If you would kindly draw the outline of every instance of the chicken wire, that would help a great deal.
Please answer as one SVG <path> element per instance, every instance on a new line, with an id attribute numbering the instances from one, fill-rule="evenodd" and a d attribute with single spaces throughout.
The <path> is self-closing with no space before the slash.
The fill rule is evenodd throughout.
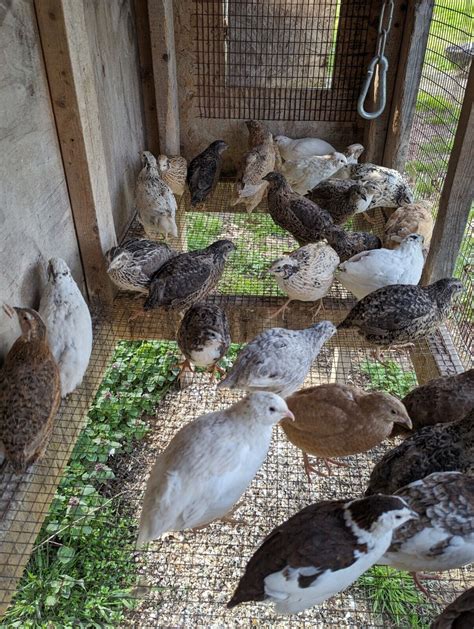
<path id="1" fill-rule="evenodd" d="M 468 76 L 474 55 L 474 6 L 472 0 L 459 0 L 452 2 L 436 0 L 425 55 L 413 126 L 411 131 L 407 171 L 412 181 L 417 200 L 425 199 L 431 203 L 435 218 L 448 167 L 448 164 L 465 95 Z M 465 289 L 462 299 L 457 302 L 449 327 L 462 363 L 467 363 L 472 355 L 472 337 L 474 293 L 473 274 L 474 213 L 471 209 L 454 274 L 463 282 Z M 465 50 L 466 44 L 471 44 L 470 52 Z"/>
<path id="2" fill-rule="evenodd" d="M 389 627 L 398 624 L 388 615 L 374 609 L 366 577 L 345 592 L 297 617 L 283 618 L 275 614 L 271 605 L 245 605 L 228 612 L 225 606 L 249 557 L 275 525 L 315 500 L 361 496 L 366 486 L 370 470 L 383 453 L 397 443 L 389 441 L 368 453 L 344 458 L 349 467 L 334 467 L 330 478 L 315 476 L 312 485 L 307 484 L 300 452 L 287 441 L 281 430 L 276 428 L 271 452 L 234 516 L 248 522 L 234 527 L 220 522 L 196 533 L 188 531 L 152 544 L 144 552 L 133 552 L 136 530 L 130 526 L 128 545 L 132 559 L 124 569 L 134 577 L 129 592 L 131 610 L 127 611 L 124 626 L 149 627 L 216 627 L 260 625 L 264 626 Z M 181 390 L 174 380 L 180 355 L 174 339 L 178 322 L 176 315 L 154 311 L 150 316 L 128 321 L 143 300 L 119 295 L 112 309 L 97 318 L 94 350 L 84 385 L 63 404 L 46 456 L 27 476 L 16 477 L 8 470 L 2 477 L 1 527 L 5 530 L 1 545 L 3 602 L 9 600 L 28 556 L 57 485 L 60 472 L 70 457 L 71 450 L 83 425 L 83 415 L 119 342 L 134 339 L 136 351 L 144 352 L 139 362 L 121 366 L 135 376 L 153 372 L 154 353 L 146 347 L 163 347 L 173 378 L 164 400 L 156 399 L 156 410 L 140 418 L 148 428 L 146 436 L 126 452 L 113 451 L 104 463 L 115 478 L 90 482 L 101 497 L 112 501 L 116 515 L 125 514 L 136 524 L 147 476 L 155 458 L 181 426 L 199 414 L 225 407 L 238 398 L 237 392 L 217 391 L 208 374 L 198 373 L 187 379 L 189 386 Z M 295 241 L 276 227 L 265 212 L 251 215 L 228 212 L 232 183 L 222 182 L 202 212 L 185 212 L 185 245 L 192 250 L 220 238 L 229 237 L 239 246 L 228 262 L 216 292 L 208 298 L 227 310 L 234 342 L 242 342 L 266 328 L 278 325 L 299 329 L 318 319 L 341 320 L 353 300 L 336 281 L 318 314 L 312 311 L 313 304 L 294 303 L 282 317 L 267 319 L 285 301 L 271 276 L 263 272 L 274 259 L 295 248 Z M 435 377 L 439 373 L 455 373 L 459 368 L 445 344 L 449 336 L 432 335 L 429 343 L 420 340 L 411 351 L 384 351 L 383 364 L 375 361 L 370 347 L 364 347 L 356 333 L 350 330 L 333 337 L 320 352 L 304 386 L 334 381 L 356 384 L 363 387 L 385 388 L 388 381 L 401 394 L 416 385 L 415 369 L 422 367 L 423 378 Z M 406 608 L 425 623 L 469 585 L 470 571 L 466 569 L 442 574 L 441 581 L 427 583 L 434 600 L 420 600 Z M 67 498 L 77 531 L 89 526 L 80 511 L 86 488 L 81 484 Z M 43 530 L 36 542 L 56 552 L 61 545 L 59 533 Z M 98 470 L 93 454 L 96 442 L 85 447 L 79 440 L 75 451 L 87 460 L 91 455 L 90 472 Z M 143 394 L 154 400 L 154 382 L 143 381 Z M 109 366 L 108 375 L 121 367 L 116 357 Z M 140 227 L 135 223 L 128 235 L 141 235 Z M 102 399 L 110 395 L 106 385 L 98 395 Z M 375 575 L 375 582 L 394 576 Z M 28 582 L 27 578 L 19 585 L 19 594 Z M 187 194 L 181 203 L 189 210 Z M 100 439 L 107 439 L 106 423 Z M 35 554 L 29 564 L 35 570 Z M 124 401 L 124 422 L 128 409 Z"/>
<path id="3" fill-rule="evenodd" d="M 308 0 L 269 0 L 261 3 L 248 0 L 227 0 L 223 3 L 212 0 L 196 0 L 193 4 L 192 20 L 196 62 L 198 108 L 200 117 L 209 118 L 303 121 L 308 120 L 350 122 L 357 120 L 356 104 L 368 60 L 375 51 L 375 43 L 368 38 L 371 2 L 330 0 L 315 2 Z"/>

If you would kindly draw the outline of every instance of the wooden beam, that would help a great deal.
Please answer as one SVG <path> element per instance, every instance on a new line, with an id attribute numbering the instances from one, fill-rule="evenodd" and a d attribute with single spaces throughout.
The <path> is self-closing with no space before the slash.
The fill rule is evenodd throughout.
<path id="1" fill-rule="evenodd" d="M 460 374 L 469 366 L 463 364 L 460 358 L 447 324 L 442 324 L 436 333 L 418 341 L 413 349 L 410 349 L 410 357 L 416 372 L 417 380 L 420 385 L 440 376 Z"/>
<path id="2" fill-rule="evenodd" d="M 384 150 L 387 134 L 390 105 L 392 100 L 403 32 L 406 16 L 406 2 L 396 2 L 393 14 L 392 26 L 387 39 L 385 54 L 389 62 L 389 66 L 386 78 L 386 106 L 384 112 L 377 118 L 366 122 L 363 144 L 366 150 L 362 156 L 363 161 L 378 164 L 382 163 Z M 374 0 L 371 7 L 369 36 L 374 43 L 374 55 L 376 47 L 377 31 L 382 2 Z M 368 111 L 374 110 L 378 103 L 379 80 L 378 72 L 376 72 L 372 84 L 373 89 L 369 90 L 365 108 Z"/>
<path id="3" fill-rule="evenodd" d="M 403 31 L 403 35 L 388 127 L 388 131 L 383 158 L 383 165 L 403 172 L 407 157 L 411 130 L 415 113 L 415 109 L 431 22 L 434 4 L 434 0 L 415 0 L 407 4 L 407 14 Z"/>
<path id="4" fill-rule="evenodd" d="M 329 320 L 336 325 L 344 318 L 348 311 L 356 302 L 352 299 L 343 300 L 330 297 L 323 298 L 323 305 L 318 314 L 314 316 L 314 304 L 299 302 L 291 302 L 285 312 L 269 320 L 270 315 L 283 305 L 287 299 L 280 297 L 222 295 L 211 295 L 206 300 L 221 307 L 226 313 L 229 319 L 232 341 L 238 343 L 247 342 L 268 327 L 284 327 L 290 329 L 301 329 L 322 320 Z M 120 294 L 116 299 L 110 315 L 115 337 L 125 340 L 176 340 L 176 334 L 180 319 L 177 313 L 165 312 L 160 309 L 151 311 L 149 315 L 141 316 L 129 323 L 129 316 L 141 307 L 139 300 Z M 353 330 L 341 330 L 337 335 L 337 345 L 343 347 L 371 347 Z"/>
<path id="5" fill-rule="evenodd" d="M 139 65 L 144 112 L 146 139 L 147 145 L 143 148 L 150 151 L 155 155 L 159 153 L 159 139 L 155 87 L 153 73 L 153 66 L 148 9 L 148 0 L 134 0 L 134 7 L 139 58 Z"/>
<path id="6" fill-rule="evenodd" d="M 111 356 L 115 348 L 115 343 L 108 326 L 103 326 L 94 332 L 94 344 L 88 371 L 80 388 L 64 400 L 55 421 L 52 435 L 44 457 L 27 472 L 19 476 L 15 475 L 8 464 L 0 476 L 0 619 L 6 611 L 27 563 L 48 510 L 78 437 L 85 423 L 87 413 Z"/>
<path id="7" fill-rule="evenodd" d="M 474 147 L 474 62 L 471 66 L 460 117 L 450 158 L 446 177 L 441 196 L 433 234 L 430 247 L 421 282 L 427 284 L 452 275 L 465 231 L 474 195 L 474 179 L 473 175 Z"/>
<path id="8" fill-rule="evenodd" d="M 158 121 L 160 152 L 169 155 L 180 155 L 180 130 L 177 73 L 174 30 L 173 0 L 149 0 L 148 9 L 156 100 Z"/>
<path id="9" fill-rule="evenodd" d="M 75 0 L 35 0 L 35 6 L 49 86 L 76 231 L 89 297 L 97 305 L 111 302 L 113 295 L 112 288 L 107 276 L 103 252 L 116 243 L 116 237 L 106 169 L 106 160 L 102 139 L 92 60 L 89 47 L 82 3 Z"/>

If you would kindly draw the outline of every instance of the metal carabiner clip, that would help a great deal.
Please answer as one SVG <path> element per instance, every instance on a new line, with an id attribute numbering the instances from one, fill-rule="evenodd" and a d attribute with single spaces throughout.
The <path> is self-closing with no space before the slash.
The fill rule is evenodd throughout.
<path id="1" fill-rule="evenodd" d="M 367 75 L 357 102 L 357 112 L 363 119 L 372 120 L 380 116 L 384 111 L 386 104 L 386 77 L 389 64 L 387 58 L 383 55 L 373 57 L 368 67 Z M 379 99 L 378 109 L 372 112 L 367 112 L 364 107 L 365 105 L 365 101 L 374 77 L 377 65 L 379 65 L 380 80 Z"/>

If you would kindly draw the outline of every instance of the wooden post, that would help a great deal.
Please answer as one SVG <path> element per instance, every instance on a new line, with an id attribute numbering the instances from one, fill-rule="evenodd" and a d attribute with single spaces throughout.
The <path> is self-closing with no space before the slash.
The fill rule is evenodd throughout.
<path id="1" fill-rule="evenodd" d="M 392 101 L 396 72 L 400 55 L 400 49 L 406 17 L 406 3 L 396 1 L 394 11 L 391 29 L 388 35 L 385 54 L 389 62 L 389 68 L 387 73 L 386 98 L 386 106 L 384 111 L 378 118 L 364 122 L 366 124 L 363 143 L 365 147 L 365 151 L 363 155 L 363 161 L 378 164 L 382 162 L 387 133 L 390 105 Z M 376 46 L 377 30 L 382 2 L 373 0 L 371 7 L 369 38 L 374 44 L 374 55 Z M 372 83 L 372 87 L 366 99 L 366 108 L 369 112 L 375 107 L 378 100 L 379 82 L 379 76 L 377 72 Z"/>
<path id="2" fill-rule="evenodd" d="M 433 235 L 421 282 L 426 285 L 445 277 L 450 277 L 453 273 L 460 247 L 465 231 L 474 194 L 474 179 L 473 174 L 474 150 L 474 64 L 471 64 L 469 76 L 460 117 L 450 158 L 446 177 L 441 196 Z"/>
<path id="3" fill-rule="evenodd" d="M 107 275 L 103 252 L 117 243 L 106 169 L 106 159 L 102 140 L 92 62 L 88 41 L 82 3 L 75 0 L 35 0 L 35 6 L 46 69 L 74 221 L 89 297 L 97 305 L 109 303 L 113 296 L 113 290 Z"/>
<path id="4" fill-rule="evenodd" d="M 143 99 L 145 124 L 146 128 L 146 138 L 147 146 L 142 148 L 149 150 L 155 155 L 159 153 L 159 140 L 155 88 L 153 74 L 153 65 L 151 47 L 150 30 L 148 12 L 148 4 L 147 0 L 134 0 L 134 6 L 140 69 L 140 75 Z"/>
<path id="5" fill-rule="evenodd" d="M 434 4 L 434 0 L 416 0 L 408 3 L 406 20 L 404 28 L 393 99 L 389 120 L 388 131 L 383 160 L 383 166 L 403 171 L 407 156 L 411 130 L 415 113 L 416 102 L 421 78 L 424 59 L 429 33 Z"/>
<path id="6" fill-rule="evenodd" d="M 149 0 L 148 7 L 155 88 L 160 146 L 160 151 L 168 155 L 180 155 L 180 131 L 177 74 L 174 33 L 173 0 Z"/>

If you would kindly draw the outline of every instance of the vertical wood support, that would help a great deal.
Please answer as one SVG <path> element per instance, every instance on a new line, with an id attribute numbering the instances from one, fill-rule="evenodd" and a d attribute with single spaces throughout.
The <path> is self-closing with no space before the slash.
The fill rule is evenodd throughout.
<path id="1" fill-rule="evenodd" d="M 396 1 L 393 16 L 392 25 L 389 33 L 385 53 L 389 62 L 389 68 L 387 74 L 386 97 L 386 106 L 384 111 L 378 118 L 366 122 L 366 129 L 364 135 L 365 152 L 363 156 L 364 161 L 378 164 L 382 163 L 387 133 L 388 122 L 397 71 L 400 55 L 400 50 L 406 17 L 406 3 Z M 370 18 L 370 28 L 369 35 L 374 44 L 374 50 L 376 46 L 377 31 L 382 2 L 377 0 L 372 2 Z M 374 109 L 378 100 L 379 80 L 377 72 L 366 100 L 366 108 L 369 112 Z"/>
<path id="2" fill-rule="evenodd" d="M 434 230 L 428 255 L 421 282 L 427 284 L 452 275 L 465 231 L 474 195 L 474 179 L 473 174 L 474 152 L 474 64 L 471 64 L 469 76 L 460 117 L 450 158 L 446 177 L 441 196 Z"/>
<path id="3" fill-rule="evenodd" d="M 159 141 L 155 87 L 153 73 L 153 64 L 151 48 L 151 42 L 147 0 L 134 0 L 134 7 L 136 26 L 140 75 L 143 99 L 146 136 L 147 145 L 143 148 L 150 151 L 155 155 L 159 153 Z"/>
<path id="4" fill-rule="evenodd" d="M 111 302 L 113 291 L 107 275 L 103 252 L 117 243 L 106 169 L 106 162 L 100 125 L 92 62 L 88 41 L 82 2 L 74 0 L 35 0 L 35 6 L 48 81 L 77 236 L 89 298 L 98 305 Z"/>
<path id="5" fill-rule="evenodd" d="M 383 160 L 383 166 L 403 171 L 407 157 L 411 130 L 414 118 L 417 96 L 422 74 L 422 70 L 429 33 L 434 4 L 434 0 L 415 0 L 408 4 L 398 67 L 389 121 L 388 131 Z"/>
<path id="6" fill-rule="evenodd" d="M 168 155 L 180 155 L 180 131 L 177 74 L 174 29 L 173 0 L 148 0 L 148 7 L 155 88 L 160 146 L 160 151 Z"/>
<path id="7" fill-rule="evenodd" d="M 177 73 L 174 26 L 173 0 L 148 0 L 148 11 L 156 102 L 160 152 L 169 156 L 180 155 L 180 127 Z M 183 199 L 179 199 L 176 215 L 176 221 L 178 228 L 178 239 L 171 238 L 171 244 L 184 251 L 187 249 L 185 204 Z"/>

